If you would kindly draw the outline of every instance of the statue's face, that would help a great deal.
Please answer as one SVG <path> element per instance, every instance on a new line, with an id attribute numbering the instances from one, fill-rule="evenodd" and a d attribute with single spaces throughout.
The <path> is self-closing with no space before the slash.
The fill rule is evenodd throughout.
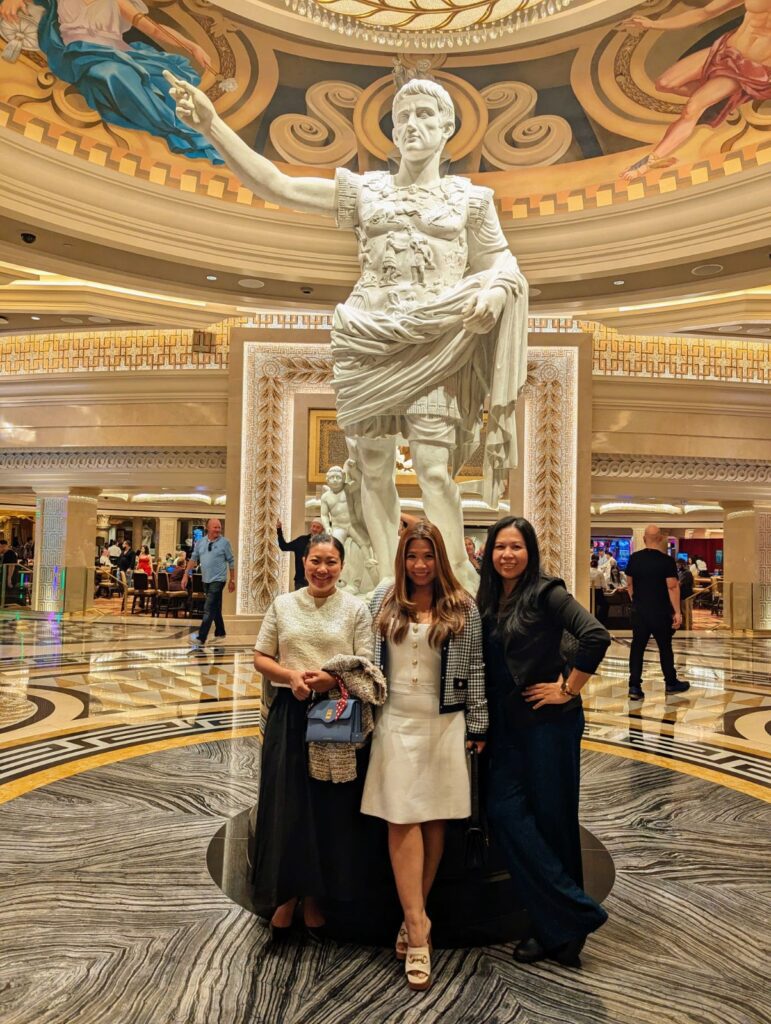
<path id="1" fill-rule="evenodd" d="M 344 477 L 342 472 L 336 470 L 327 472 L 326 480 L 329 486 L 334 493 L 338 493 L 343 489 L 344 483 Z"/>
<path id="2" fill-rule="evenodd" d="M 406 96 L 397 102 L 394 112 L 394 122 L 393 139 L 402 156 L 416 158 L 429 156 L 441 151 L 454 127 L 438 109 L 437 101 L 431 96 L 423 94 L 415 94 Z"/>

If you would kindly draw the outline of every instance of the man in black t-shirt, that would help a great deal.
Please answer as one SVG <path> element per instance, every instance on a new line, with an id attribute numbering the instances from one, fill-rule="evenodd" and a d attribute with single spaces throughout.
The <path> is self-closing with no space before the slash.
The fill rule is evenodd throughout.
<path id="1" fill-rule="evenodd" d="M 689 684 L 677 679 L 672 648 L 672 636 L 682 623 L 680 608 L 680 588 L 674 559 L 662 550 L 664 538 L 658 526 L 648 525 L 644 532 L 645 548 L 631 555 L 626 568 L 627 584 L 633 608 L 633 634 L 630 654 L 629 699 L 643 700 L 642 677 L 644 653 L 651 634 L 656 641 L 667 694 L 681 693 L 689 690 Z"/>
<path id="2" fill-rule="evenodd" d="M 7 589 L 13 585 L 16 571 L 15 566 L 18 561 L 18 557 L 15 550 L 9 546 L 7 541 L 4 539 L 0 541 L 0 586 L 4 585 Z M 7 566 L 3 578 L 3 565 Z"/>
<path id="3" fill-rule="evenodd" d="M 294 556 L 295 567 L 294 574 L 294 589 L 298 590 L 307 586 L 307 581 L 304 574 L 303 559 L 311 536 L 322 533 L 324 528 L 320 519 L 316 518 L 312 520 L 309 534 L 299 535 L 288 542 L 284 537 L 281 520 L 276 522 L 278 544 L 281 551 L 292 552 Z"/>

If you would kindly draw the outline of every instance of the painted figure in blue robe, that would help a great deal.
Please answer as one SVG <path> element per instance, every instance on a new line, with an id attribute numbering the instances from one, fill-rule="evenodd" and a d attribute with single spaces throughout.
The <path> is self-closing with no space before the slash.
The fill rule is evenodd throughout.
<path id="1" fill-rule="evenodd" d="M 38 30 L 39 46 L 55 76 L 76 87 L 90 107 L 97 111 L 105 122 L 122 127 L 144 131 L 164 139 L 172 152 L 221 164 L 222 159 L 201 134 L 178 119 L 162 71 L 167 70 L 184 80 L 196 85 L 201 79 L 186 56 L 160 51 L 145 43 L 124 41 L 123 36 L 132 26 L 157 42 L 177 45 L 202 67 L 208 64 L 205 50 L 173 29 L 158 25 L 150 16 L 142 0 L 35 0 L 44 9 Z M 13 23 L 29 0 L 0 0 L 0 16 Z"/>

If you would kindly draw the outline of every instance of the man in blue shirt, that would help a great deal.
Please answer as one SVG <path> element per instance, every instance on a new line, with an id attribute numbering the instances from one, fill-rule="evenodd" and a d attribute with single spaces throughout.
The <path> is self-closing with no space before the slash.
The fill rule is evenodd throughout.
<path id="1" fill-rule="evenodd" d="M 186 588 L 189 574 L 196 565 L 200 563 L 205 595 L 205 601 L 202 621 L 197 634 L 191 635 L 191 641 L 197 645 L 205 644 L 210 628 L 214 624 L 215 638 L 224 638 L 226 634 L 222 613 L 222 593 L 227 581 L 229 593 L 235 590 L 236 579 L 234 558 L 230 542 L 222 536 L 222 525 L 219 519 L 213 518 L 207 522 L 207 535 L 197 542 L 194 547 L 181 582 L 182 590 Z"/>

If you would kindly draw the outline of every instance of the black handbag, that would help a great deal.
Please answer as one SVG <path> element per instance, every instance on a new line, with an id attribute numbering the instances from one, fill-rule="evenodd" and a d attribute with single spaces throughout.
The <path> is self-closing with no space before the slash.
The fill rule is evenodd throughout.
<path id="1" fill-rule="evenodd" d="M 471 815 L 467 821 L 464 839 L 464 861 L 466 869 L 472 871 L 479 871 L 486 867 L 488 857 L 489 841 L 485 822 L 482 815 L 480 793 L 480 770 L 479 761 L 480 755 L 475 745 L 467 752 L 469 772 L 471 803 Z"/>

